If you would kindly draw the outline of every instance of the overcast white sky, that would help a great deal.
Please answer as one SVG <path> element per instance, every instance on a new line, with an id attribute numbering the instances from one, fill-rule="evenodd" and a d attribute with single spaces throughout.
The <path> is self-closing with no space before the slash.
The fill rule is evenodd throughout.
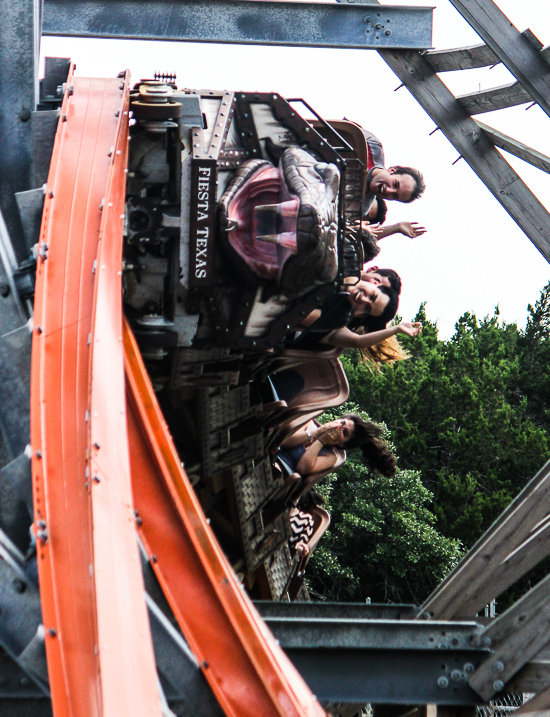
<path id="1" fill-rule="evenodd" d="M 77 76 L 116 76 L 121 69 L 130 68 L 133 80 L 151 76 L 155 70 L 176 71 L 180 87 L 276 91 L 287 97 L 303 96 L 326 119 L 350 118 L 377 134 L 385 146 L 387 165 L 402 164 L 416 166 L 423 171 L 428 188 L 424 197 L 410 206 L 391 203 L 387 221 L 412 220 L 424 224 L 430 232 L 414 241 L 399 235 L 384 240 L 377 264 L 396 268 L 404 282 L 400 313 L 409 320 L 424 300 L 429 318 L 438 322 L 441 337 L 449 337 L 459 316 L 469 310 L 482 317 L 499 305 L 503 320 L 525 324 L 527 303 L 533 303 L 550 277 L 549 265 L 463 160 L 451 166 L 459 154 L 439 131 L 430 137 L 434 124 L 405 88 L 393 92 L 400 82 L 375 51 L 286 48 L 159 42 L 43 38 L 41 55 L 71 57 L 77 64 Z M 526 111 L 526 105 L 479 116 L 480 120 L 550 156 L 550 119 L 536 106 Z M 479 43 L 479 38 L 447 0 L 433 0 L 434 22 L 433 44 L 437 50 Z M 497 0 L 497 4 L 519 30 L 529 27 L 544 45 L 550 42 L 550 2 L 546 0 Z M 495 68 L 447 73 L 441 76 L 455 95 L 506 84 L 511 76 L 501 65 Z M 512 157 L 511 164 L 546 207 L 550 208 L 550 176 Z M 397 0 L 390 4 L 409 5 L 422 3 Z"/>

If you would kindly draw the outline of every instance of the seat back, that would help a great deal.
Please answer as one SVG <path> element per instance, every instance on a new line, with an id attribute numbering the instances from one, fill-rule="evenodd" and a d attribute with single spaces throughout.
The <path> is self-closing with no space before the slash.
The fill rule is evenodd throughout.
<path id="1" fill-rule="evenodd" d="M 345 402 L 349 395 L 349 385 L 342 365 L 338 358 L 319 358 L 292 366 L 292 370 L 296 371 L 302 378 L 304 384 L 302 389 L 286 401 L 288 406 L 279 410 L 268 418 L 269 426 L 280 426 L 270 437 L 268 441 L 271 447 L 281 443 L 284 437 L 290 434 L 308 420 L 315 417 L 329 408 L 336 407 Z M 292 430 L 286 430 L 292 423 Z"/>
<path id="2" fill-rule="evenodd" d="M 300 416 L 317 411 L 339 406 L 346 401 L 349 395 L 349 385 L 342 364 L 338 358 L 319 358 L 297 366 L 292 369 L 300 374 L 304 382 L 304 388 L 287 401 L 288 408 L 284 409 L 284 421 L 290 421 Z"/>

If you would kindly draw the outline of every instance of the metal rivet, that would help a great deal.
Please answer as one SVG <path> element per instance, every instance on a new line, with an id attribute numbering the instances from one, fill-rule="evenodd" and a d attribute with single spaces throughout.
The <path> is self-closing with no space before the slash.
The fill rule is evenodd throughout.
<path id="1" fill-rule="evenodd" d="M 493 684 L 493 689 L 497 692 L 499 692 L 503 690 L 504 688 L 504 684 L 502 680 L 496 680 Z"/>
<path id="2" fill-rule="evenodd" d="M 493 670 L 498 673 L 502 673 L 504 671 L 505 667 L 503 662 L 501 661 L 496 661 L 493 665 Z"/>
<path id="3" fill-rule="evenodd" d="M 26 583 L 22 580 L 18 578 L 14 579 L 12 584 L 15 591 L 16 592 L 20 594 L 24 592 L 25 592 L 26 587 Z"/>
<path id="4" fill-rule="evenodd" d="M 49 628 L 48 631 L 48 635 L 52 636 L 50 637 L 55 637 L 57 636 L 57 632 L 56 629 L 52 628 Z"/>
<path id="5" fill-rule="evenodd" d="M 448 678 L 444 676 L 440 676 L 437 681 L 437 685 L 442 689 L 448 688 L 449 682 Z"/>

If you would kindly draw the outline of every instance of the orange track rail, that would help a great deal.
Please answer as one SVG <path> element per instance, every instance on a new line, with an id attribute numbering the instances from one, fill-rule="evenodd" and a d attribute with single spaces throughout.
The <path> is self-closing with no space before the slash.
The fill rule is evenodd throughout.
<path id="1" fill-rule="evenodd" d="M 75 93 L 64 98 L 48 182 L 41 234 L 42 256 L 37 273 L 31 392 L 31 438 L 33 449 L 33 483 L 39 576 L 54 717 L 160 717 L 160 702 L 135 531 L 134 502 L 142 517 L 141 536 L 172 609 L 213 690 L 228 717 L 319 717 L 325 714 L 246 598 L 209 528 L 177 456 L 131 333 L 126 328 L 123 341 L 121 282 L 122 234 L 128 137 L 128 80 L 69 79 Z M 126 357 L 128 412 L 126 417 L 124 352 Z"/>
<path id="2" fill-rule="evenodd" d="M 206 521 L 194 492 L 182 468 L 131 331 L 126 324 L 124 336 L 128 399 L 128 428 L 131 450 L 131 468 L 134 502 L 141 518 L 140 535 L 159 581 L 182 630 L 227 717 L 301 717 L 326 715 L 303 680 L 276 642 L 239 584 L 231 567 L 218 545 Z"/>
<path id="3" fill-rule="evenodd" d="M 128 81 L 69 78 L 75 94 L 65 94 L 53 153 L 41 230 L 41 247 L 48 257 L 38 262 L 31 386 L 31 440 L 33 448 L 33 483 L 39 576 L 51 692 L 55 717 L 115 717 L 160 716 L 160 703 L 133 517 L 126 424 L 122 337 L 121 281 L 122 229 L 128 123 Z"/>

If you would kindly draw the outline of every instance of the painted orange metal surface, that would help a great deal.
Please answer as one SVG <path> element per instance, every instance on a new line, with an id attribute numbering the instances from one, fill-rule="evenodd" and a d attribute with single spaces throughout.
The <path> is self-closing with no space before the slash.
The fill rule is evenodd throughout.
<path id="1" fill-rule="evenodd" d="M 131 331 L 126 325 L 124 336 L 127 384 L 128 426 L 134 504 L 141 518 L 140 537 L 152 561 L 153 568 L 187 641 L 202 666 L 204 673 L 227 717 L 321 716 L 326 715 L 298 673 L 278 645 L 244 592 L 210 530 L 193 490 L 182 468 Z"/>
<path id="2" fill-rule="evenodd" d="M 51 691 L 55 717 L 73 717 L 161 715 L 132 514 L 125 421 L 120 270 L 121 266 L 124 172 L 127 150 L 127 81 L 69 78 L 74 94 L 65 94 L 48 180 L 40 242 L 42 250 L 37 272 L 31 387 L 31 430 L 33 483 L 39 576 Z"/>

